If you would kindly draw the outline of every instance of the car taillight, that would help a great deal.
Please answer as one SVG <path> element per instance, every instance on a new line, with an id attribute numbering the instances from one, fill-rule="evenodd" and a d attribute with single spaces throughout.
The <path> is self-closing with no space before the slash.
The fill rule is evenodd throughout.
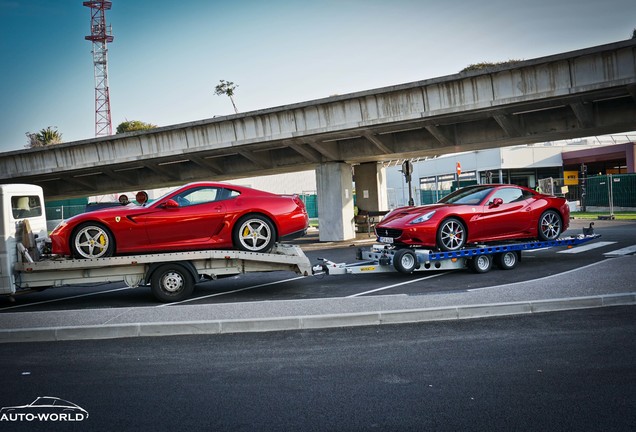
<path id="1" fill-rule="evenodd" d="M 298 195 L 294 194 L 292 198 L 295 203 L 304 211 L 306 211 L 306 207 L 304 202 Z"/>

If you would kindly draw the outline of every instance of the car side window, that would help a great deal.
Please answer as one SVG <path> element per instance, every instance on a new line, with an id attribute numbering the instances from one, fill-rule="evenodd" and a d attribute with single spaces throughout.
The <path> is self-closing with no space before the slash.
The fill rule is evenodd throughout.
<path id="1" fill-rule="evenodd" d="M 239 195 L 239 193 L 229 189 L 214 187 L 203 187 L 186 191 L 174 197 L 175 201 L 177 201 L 181 207 L 209 203 L 235 197 Z"/>
<path id="2" fill-rule="evenodd" d="M 504 204 L 522 201 L 526 199 L 523 194 L 523 190 L 516 188 L 504 188 L 495 192 L 490 199 L 490 203 L 496 198 L 501 198 Z"/>

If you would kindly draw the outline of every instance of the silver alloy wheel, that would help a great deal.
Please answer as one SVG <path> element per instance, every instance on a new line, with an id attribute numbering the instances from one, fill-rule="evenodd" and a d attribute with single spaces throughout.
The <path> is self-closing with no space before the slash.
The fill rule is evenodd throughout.
<path id="1" fill-rule="evenodd" d="M 439 236 L 440 246 L 447 251 L 452 251 L 460 249 L 465 244 L 465 228 L 460 222 L 454 219 L 446 220 L 439 229 L 441 234 Z"/>
<path id="2" fill-rule="evenodd" d="M 90 259 L 103 257 L 108 251 L 110 244 L 110 238 L 109 233 L 99 226 L 95 225 L 87 225 L 80 229 L 74 237 L 74 243 L 76 252 L 83 257 Z"/>
<path id="3" fill-rule="evenodd" d="M 561 233 L 561 220 L 557 213 L 551 210 L 544 213 L 541 218 L 539 228 L 541 232 L 541 237 L 546 240 L 556 240 Z"/>
<path id="4" fill-rule="evenodd" d="M 243 248 L 250 251 L 259 252 L 266 248 L 269 244 L 273 235 L 272 230 L 268 224 L 263 220 L 259 218 L 246 219 L 239 228 L 238 235 L 239 240 Z"/>

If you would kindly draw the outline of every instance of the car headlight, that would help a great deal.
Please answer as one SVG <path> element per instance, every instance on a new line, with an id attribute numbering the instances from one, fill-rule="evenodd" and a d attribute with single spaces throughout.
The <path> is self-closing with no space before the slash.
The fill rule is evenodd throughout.
<path id="1" fill-rule="evenodd" d="M 420 216 L 413 220 L 408 223 L 412 224 L 417 224 L 430 220 L 435 213 L 435 211 L 432 211 Z"/>

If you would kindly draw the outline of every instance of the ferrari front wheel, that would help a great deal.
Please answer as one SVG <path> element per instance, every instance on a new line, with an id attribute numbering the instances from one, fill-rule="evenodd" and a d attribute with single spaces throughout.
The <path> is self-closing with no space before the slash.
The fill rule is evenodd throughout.
<path id="1" fill-rule="evenodd" d="M 115 242 L 112 233 L 104 226 L 98 223 L 89 222 L 79 225 L 75 230 L 71 237 L 71 247 L 72 253 L 75 258 L 85 259 L 104 258 L 113 256 L 115 248 Z"/>
<path id="2" fill-rule="evenodd" d="M 437 246 L 443 251 L 456 251 L 464 247 L 466 243 L 467 231 L 463 222 L 457 218 L 448 218 L 441 223 L 437 231 Z"/>
<path id="3" fill-rule="evenodd" d="M 242 218 L 236 223 L 233 235 L 233 240 L 234 244 L 237 249 L 245 251 L 266 253 L 272 248 L 276 239 L 276 232 L 273 223 L 267 217 L 260 215 L 247 215 Z"/>

